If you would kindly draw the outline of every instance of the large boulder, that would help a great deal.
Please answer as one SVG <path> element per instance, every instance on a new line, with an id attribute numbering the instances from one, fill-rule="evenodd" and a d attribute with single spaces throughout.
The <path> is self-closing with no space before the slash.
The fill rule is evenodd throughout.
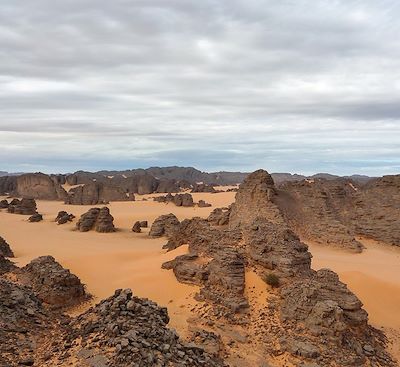
<path id="1" fill-rule="evenodd" d="M 194 203 L 192 195 L 188 193 L 183 193 L 185 194 L 176 194 L 174 197 L 174 204 L 177 206 L 190 207 L 194 206 Z"/>
<path id="2" fill-rule="evenodd" d="M 24 197 L 29 197 L 37 199 L 48 200 L 66 200 L 67 194 L 60 184 L 51 179 L 51 177 L 45 174 L 41 173 L 29 173 L 17 177 L 16 187 L 16 191 L 19 196 Z"/>
<path id="3" fill-rule="evenodd" d="M 54 307 L 64 307 L 79 303 L 87 297 L 84 286 L 76 275 L 72 274 L 68 269 L 64 269 L 52 256 L 42 256 L 33 260 L 22 269 L 23 277 L 26 283 L 30 285 L 39 299 L 45 303 Z"/>
<path id="4" fill-rule="evenodd" d="M 77 229 L 82 232 L 86 232 L 94 229 L 98 232 L 105 233 L 112 232 L 116 231 L 113 222 L 113 218 L 109 210 L 106 206 L 102 208 L 93 208 L 88 211 L 82 215 L 76 225 Z"/>
<path id="5" fill-rule="evenodd" d="M 16 199 L 13 199 L 10 203 L 8 207 L 8 211 L 9 213 L 25 215 L 33 215 L 37 213 L 36 201 L 32 198 L 24 198 L 20 200 Z"/>
<path id="6" fill-rule="evenodd" d="M 5 199 L 1 200 L 0 201 L 0 209 L 7 209 L 9 205 L 8 201 Z"/>
<path id="7" fill-rule="evenodd" d="M 179 226 L 180 222 L 174 214 L 171 213 L 166 215 L 162 215 L 155 220 L 152 225 L 149 232 L 149 236 L 154 237 L 170 236 L 171 235 L 176 231 Z"/>
<path id="8" fill-rule="evenodd" d="M 81 205 L 90 205 L 105 204 L 111 201 L 127 201 L 132 200 L 129 196 L 126 191 L 119 187 L 111 185 L 107 183 L 99 182 L 90 182 L 90 183 L 75 187 L 71 189 L 68 193 L 68 197 L 65 202 L 66 204 Z"/>

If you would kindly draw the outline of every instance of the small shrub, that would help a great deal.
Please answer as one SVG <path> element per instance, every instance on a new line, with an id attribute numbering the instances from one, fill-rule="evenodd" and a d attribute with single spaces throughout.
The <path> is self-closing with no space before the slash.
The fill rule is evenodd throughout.
<path id="1" fill-rule="evenodd" d="M 274 288 L 279 287 L 280 283 L 279 278 L 276 274 L 270 273 L 265 278 L 265 282 L 269 285 Z"/>

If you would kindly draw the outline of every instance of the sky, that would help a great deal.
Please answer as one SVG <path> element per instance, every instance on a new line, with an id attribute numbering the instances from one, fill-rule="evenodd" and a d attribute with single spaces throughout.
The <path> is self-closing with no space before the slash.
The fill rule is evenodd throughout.
<path id="1" fill-rule="evenodd" d="M 184 0 L 1 0 L 0 5 L 0 170 L 10 171 L 72 172 L 78 170 L 124 169 L 170 165 L 191 166 L 208 171 L 251 171 L 262 167 L 271 172 L 357 174 L 378 175 L 400 173 L 400 2 L 384 0 L 279 0 L 204 0 L 200 1 Z"/>

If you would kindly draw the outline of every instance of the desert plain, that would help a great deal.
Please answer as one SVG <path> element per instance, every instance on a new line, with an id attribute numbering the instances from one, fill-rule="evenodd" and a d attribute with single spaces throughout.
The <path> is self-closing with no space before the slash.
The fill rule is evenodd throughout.
<path id="1" fill-rule="evenodd" d="M 98 301 L 113 294 L 114 290 L 120 288 L 131 288 L 136 296 L 148 298 L 169 309 L 170 326 L 176 329 L 181 336 L 185 336 L 197 302 L 193 297 L 198 290 L 197 286 L 178 282 L 172 271 L 160 268 L 163 263 L 187 252 L 187 245 L 168 252 L 161 247 L 166 243 L 166 238 L 152 238 L 148 236 L 149 227 L 142 229 L 142 233 L 133 233 L 131 229 L 133 222 L 147 219 L 150 228 L 152 222 L 161 215 L 171 213 L 175 214 L 179 220 L 195 217 L 207 218 L 211 211 L 216 208 L 229 206 L 235 199 L 235 192 L 219 192 L 217 193 L 192 193 L 195 202 L 202 199 L 213 206 L 204 208 L 194 207 L 178 207 L 171 203 L 154 202 L 153 198 L 161 194 L 137 195 L 135 201 L 111 202 L 107 205 L 114 218 L 114 223 L 117 231 L 113 233 L 98 233 L 94 231 L 82 233 L 75 229 L 75 221 L 64 225 L 58 225 L 53 221 L 60 209 L 72 213 L 78 218 L 93 206 L 83 205 L 67 205 L 57 201 L 36 200 L 38 211 L 43 214 L 44 220 L 38 223 L 29 223 L 26 216 L 8 214 L 5 210 L 0 210 L 0 233 L 10 244 L 15 254 L 13 261 L 19 266 L 24 266 L 37 256 L 52 255 L 65 267 L 78 276 L 86 286 L 86 290 L 93 296 L 92 300 L 68 312 L 76 316 Z M 338 273 L 340 279 L 359 297 L 369 315 L 369 321 L 374 327 L 384 330 L 389 340 L 389 349 L 395 357 L 400 358 L 400 248 L 364 238 L 357 238 L 365 247 L 362 253 L 354 253 L 341 249 L 308 242 L 309 250 L 313 256 L 312 265 L 313 269 L 329 268 Z M 251 307 L 257 307 L 257 302 L 263 303 L 268 295 L 268 286 L 254 273 L 246 274 L 246 291 L 255 294 L 251 301 Z"/>

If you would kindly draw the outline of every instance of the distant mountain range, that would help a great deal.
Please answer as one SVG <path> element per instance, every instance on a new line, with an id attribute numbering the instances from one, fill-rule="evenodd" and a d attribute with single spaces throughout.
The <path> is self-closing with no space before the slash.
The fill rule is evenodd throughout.
<path id="1" fill-rule="evenodd" d="M 152 167 L 145 169 L 137 169 L 118 171 L 105 170 L 94 172 L 82 171 L 78 171 L 72 174 L 72 175 L 94 179 L 100 179 L 104 177 L 130 177 L 142 175 L 150 175 L 159 180 L 181 180 L 193 183 L 197 183 L 202 182 L 207 184 L 222 185 L 229 185 L 241 183 L 248 174 L 247 172 L 230 172 L 226 171 L 212 172 L 204 172 L 192 167 L 185 167 L 172 166 L 168 167 Z M 339 176 L 326 173 L 318 173 L 311 176 L 307 176 L 298 174 L 284 173 L 272 173 L 271 175 L 277 185 L 286 182 L 300 181 L 306 179 L 325 179 L 330 180 L 342 177 L 347 179 L 351 179 L 360 183 L 365 183 L 374 177 L 364 176 L 366 175 Z M 20 172 L 14 173 L 9 173 L 4 171 L 0 171 L 0 176 L 16 176 L 24 174 Z M 67 173 L 65 176 L 69 176 Z"/>

